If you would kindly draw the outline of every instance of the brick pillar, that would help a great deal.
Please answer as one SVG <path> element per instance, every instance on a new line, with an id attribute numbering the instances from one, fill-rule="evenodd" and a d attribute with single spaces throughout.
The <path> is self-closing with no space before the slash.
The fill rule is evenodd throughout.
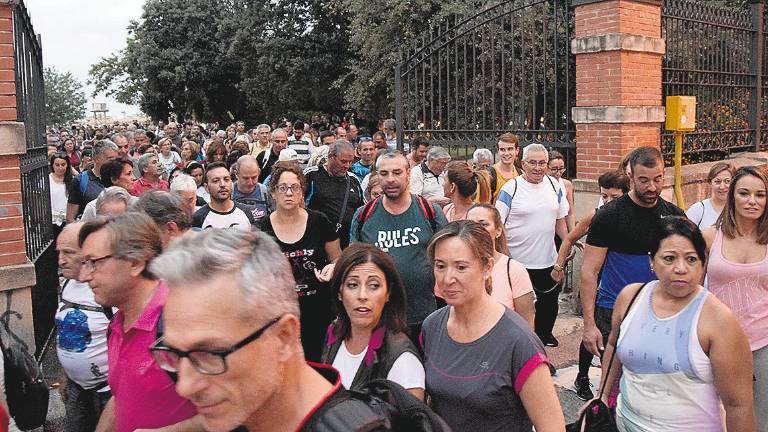
<path id="1" fill-rule="evenodd" d="M 24 123 L 17 122 L 17 118 L 13 24 L 13 8 L 16 7 L 14 1 L 0 0 L 0 7 L 0 315 L 6 310 L 6 293 L 11 292 L 11 309 L 20 315 L 9 319 L 13 331 L 27 341 L 31 349 L 35 349 L 33 328 L 31 292 L 36 283 L 35 268 L 26 255 L 22 203 L 20 157 L 26 153 L 26 139 Z"/>
<path id="2" fill-rule="evenodd" d="M 596 180 L 604 171 L 617 167 L 623 155 L 638 146 L 660 146 L 660 124 L 665 120 L 661 97 L 661 64 L 666 42 L 661 38 L 661 0 L 572 0 L 575 7 L 575 37 L 572 41 L 571 48 L 576 57 L 576 106 L 572 111 L 576 130 L 577 152 L 577 173 L 580 180 Z"/>

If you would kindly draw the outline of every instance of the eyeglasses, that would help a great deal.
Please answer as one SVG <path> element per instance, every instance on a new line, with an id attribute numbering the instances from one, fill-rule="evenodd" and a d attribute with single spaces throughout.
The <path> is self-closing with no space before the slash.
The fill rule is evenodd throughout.
<path id="1" fill-rule="evenodd" d="M 533 167 L 537 166 L 540 167 L 546 167 L 548 166 L 548 162 L 543 160 L 539 161 L 529 161 L 527 160 L 523 162 L 525 162 Z"/>
<path id="2" fill-rule="evenodd" d="M 719 179 L 715 179 L 711 181 L 714 186 L 726 185 L 724 186 L 729 186 L 732 180 L 728 179 L 723 180 Z"/>
<path id="3" fill-rule="evenodd" d="M 230 349 L 212 350 L 199 349 L 199 350 L 184 351 L 163 345 L 163 338 L 158 339 L 149 348 L 156 362 L 160 368 L 167 372 L 174 373 L 178 373 L 181 359 L 188 358 L 192 365 L 199 373 L 207 375 L 217 375 L 225 373 L 228 369 L 226 357 L 249 344 L 257 340 L 263 333 L 282 318 L 282 316 L 273 319 L 244 339 L 234 345 Z"/>
<path id="4" fill-rule="evenodd" d="M 301 185 L 297 184 L 289 185 L 283 184 L 281 184 L 277 186 L 277 191 L 282 194 L 286 194 L 289 190 L 293 194 L 297 194 L 301 192 Z"/>
<path id="5" fill-rule="evenodd" d="M 93 259 L 89 259 L 82 261 L 82 265 L 85 270 L 89 272 L 93 272 L 96 271 L 97 267 L 97 263 L 110 258 L 113 258 L 113 255 L 109 254 L 111 255 L 106 255 L 102 257 Z"/>
<path id="6" fill-rule="evenodd" d="M 561 168 L 550 168 L 550 171 L 555 172 L 561 172 L 565 171 L 565 168 L 563 167 L 559 167 Z"/>

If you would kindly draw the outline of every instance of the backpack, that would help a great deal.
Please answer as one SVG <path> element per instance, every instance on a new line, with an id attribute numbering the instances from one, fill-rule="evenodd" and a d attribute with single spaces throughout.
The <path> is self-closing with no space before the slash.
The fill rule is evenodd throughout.
<path id="1" fill-rule="evenodd" d="M 381 379 L 372 381 L 360 390 L 347 391 L 340 397 L 334 399 L 320 409 L 310 424 L 305 425 L 302 431 L 382 431 L 447 432 L 452 429 L 424 403 L 416 398 L 400 385 L 390 381 Z"/>
<path id="2" fill-rule="evenodd" d="M 5 380 L 5 388 L 9 413 L 20 430 L 31 430 L 42 426 L 46 420 L 49 401 L 49 390 L 39 363 L 30 353 L 28 345 L 10 329 L 9 321 L 11 314 L 21 321 L 22 315 L 11 309 L 11 292 L 6 290 L 7 302 L 7 310 L 0 318 L 7 338 L 0 338 L 0 347 L 4 356 Z M 45 354 L 45 346 L 41 351 L 40 360 Z M 2 340 L 7 341 L 7 345 Z"/>
<path id="3" fill-rule="evenodd" d="M 357 238 L 360 242 L 363 225 L 373 213 L 381 198 L 379 197 L 365 204 L 359 213 L 357 219 Z M 420 195 L 415 195 L 419 206 L 423 214 L 430 224 L 433 235 L 437 230 L 437 224 L 435 218 L 436 217 L 434 209 L 429 201 Z"/>
<path id="4" fill-rule="evenodd" d="M 552 180 L 551 176 L 545 175 L 545 178 L 547 178 L 551 185 L 557 197 L 558 206 L 561 203 L 563 195 L 557 188 Z M 517 184 L 517 177 L 516 177 L 510 181 L 514 181 L 514 189 L 511 195 L 510 200 L 510 204 L 514 198 L 518 189 Z M 510 213 L 508 211 L 503 224 L 506 225 Z"/>

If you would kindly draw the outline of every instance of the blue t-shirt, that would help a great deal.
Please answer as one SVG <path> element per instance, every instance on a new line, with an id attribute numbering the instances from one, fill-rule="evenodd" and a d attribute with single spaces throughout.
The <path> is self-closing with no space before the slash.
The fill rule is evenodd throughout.
<path id="1" fill-rule="evenodd" d="M 370 173 L 372 164 L 367 166 L 362 164 L 360 159 L 351 166 L 349 171 L 353 173 L 358 179 L 362 183 L 364 178 Z"/>
<path id="2" fill-rule="evenodd" d="M 250 206 L 254 208 L 253 215 L 256 222 L 260 221 L 266 216 L 270 214 L 274 209 L 271 197 L 264 185 L 258 184 L 250 194 L 243 194 L 238 188 L 238 184 L 235 182 L 232 192 L 232 197 L 233 201 Z"/>
<path id="3" fill-rule="evenodd" d="M 434 292 L 435 281 L 432 267 L 429 262 L 426 252 L 427 246 L 434 233 L 430 222 L 419 206 L 416 196 L 412 195 L 412 205 L 401 215 L 392 215 L 385 208 L 382 202 L 377 203 L 368 220 L 364 224 L 358 238 L 357 220 L 362 207 L 357 210 L 353 218 L 350 233 L 351 242 L 357 241 L 372 244 L 389 254 L 393 259 L 405 286 L 408 301 L 407 310 L 408 324 L 421 323 L 436 307 Z M 436 231 L 440 229 L 448 222 L 440 207 L 434 205 Z"/>
<path id="4" fill-rule="evenodd" d="M 598 289 L 596 305 L 603 308 L 612 309 L 619 292 L 628 285 L 634 283 L 646 283 L 657 278 L 651 269 L 649 256 L 657 229 L 661 218 L 669 215 L 684 216 L 684 212 L 676 206 L 660 198 L 655 206 L 651 208 L 638 206 L 627 194 L 601 207 L 595 214 L 587 236 L 587 244 L 608 249 L 604 263 Z"/>

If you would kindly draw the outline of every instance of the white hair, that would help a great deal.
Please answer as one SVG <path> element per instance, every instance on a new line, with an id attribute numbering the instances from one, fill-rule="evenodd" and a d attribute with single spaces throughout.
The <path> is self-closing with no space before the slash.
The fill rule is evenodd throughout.
<path id="1" fill-rule="evenodd" d="M 101 210 L 104 205 L 109 203 L 118 202 L 124 203 L 127 210 L 131 200 L 131 195 L 124 188 L 117 186 L 111 186 L 106 189 L 96 198 L 95 209 L 97 214 L 101 214 Z"/>
<path id="2" fill-rule="evenodd" d="M 238 285 L 241 298 L 236 302 L 241 305 L 240 316 L 252 320 L 254 316 L 261 316 L 268 313 L 270 319 L 288 313 L 300 317 L 298 301 L 295 290 L 295 280 L 288 261 L 274 240 L 268 235 L 256 230 L 248 231 L 215 228 L 202 231 L 192 236 L 182 236 L 173 240 L 166 251 L 151 263 L 151 271 L 166 281 L 171 289 L 193 290 L 200 282 L 224 274 L 229 281 Z"/>
<path id="3" fill-rule="evenodd" d="M 540 144 L 536 143 L 532 143 L 527 145 L 527 146 L 523 148 L 523 155 L 522 159 L 527 160 L 529 152 L 543 152 L 546 157 L 547 162 L 549 158 L 549 152 L 546 147 Z"/>
<path id="4" fill-rule="evenodd" d="M 191 191 L 196 192 L 197 188 L 196 184 L 194 180 L 190 175 L 184 174 L 179 174 L 176 178 L 172 180 L 170 187 L 170 192 L 176 192 Z"/>
<path id="5" fill-rule="evenodd" d="M 487 161 L 489 162 L 493 160 L 493 154 L 489 149 L 485 148 L 478 148 L 473 154 L 473 162 L 478 165 L 482 161 Z"/>
<path id="6" fill-rule="evenodd" d="M 428 161 L 444 159 L 450 159 L 451 157 L 447 150 L 442 147 L 438 146 L 433 146 L 429 148 L 426 158 Z"/>

